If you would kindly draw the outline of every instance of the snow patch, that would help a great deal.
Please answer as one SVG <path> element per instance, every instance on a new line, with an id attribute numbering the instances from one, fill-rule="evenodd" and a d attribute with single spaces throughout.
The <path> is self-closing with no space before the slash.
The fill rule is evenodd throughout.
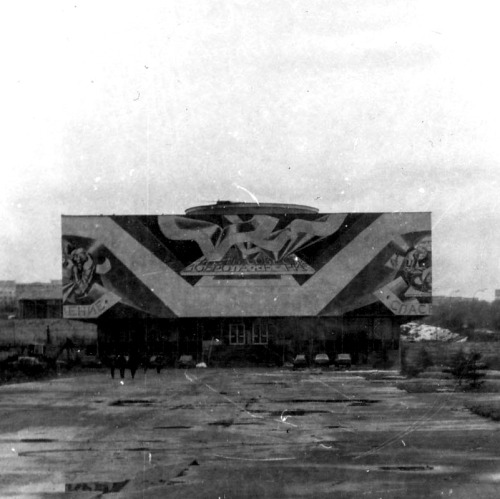
<path id="1" fill-rule="evenodd" d="M 412 342 L 429 341 L 441 341 L 445 342 L 452 341 L 456 341 L 460 339 L 460 335 L 452 332 L 447 329 L 435 326 L 424 324 L 420 324 L 415 322 L 411 322 L 401 326 L 401 334 L 402 338 Z"/>

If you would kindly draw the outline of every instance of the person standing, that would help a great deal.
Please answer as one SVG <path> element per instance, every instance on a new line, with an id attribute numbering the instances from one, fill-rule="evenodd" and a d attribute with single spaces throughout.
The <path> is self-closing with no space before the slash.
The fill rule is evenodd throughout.
<path id="1" fill-rule="evenodd" d="M 135 354 L 133 353 L 131 353 L 129 357 L 128 365 L 131 372 L 131 376 L 133 380 L 138 367 L 139 362 Z"/>
<path id="2" fill-rule="evenodd" d="M 146 352 L 142 357 L 141 363 L 144 371 L 144 373 L 145 375 L 147 371 L 150 363 L 150 357 Z"/>
<path id="3" fill-rule="evenodd" d="M 159 375 L 161 372 L 161 370 L 164 366 L 165 361 L 163 356 L 162 355 L 158 355 L 157 357 L 156 355 L 156 370 Z"/>
<path id="4" fill-rule="evenodd" d="M 119 354 L 116 363 L 119 370 L 121 379 L 124 379 L 125 375 L 125 370 L 127 363 L 127 362 L 123 354 Z"/>
<path id="5" fill-rule="evenodd" d="M 109 357 L 109 363 L 111 375 L 112 379 L 114 379 L 115 375 L 116 361 L 116 357 L 114 354 Z"/>

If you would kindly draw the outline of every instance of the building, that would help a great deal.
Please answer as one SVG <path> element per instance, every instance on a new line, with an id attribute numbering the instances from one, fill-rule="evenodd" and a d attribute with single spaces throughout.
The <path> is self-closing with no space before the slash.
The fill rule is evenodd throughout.
<path id="1" fill-rule="evenodd" d="M 16 282 L 13 280 L 0 280 L 0 308 L 10 307 L 15 306 L 16 298 Z"/>
<path id="2" fill-rule="evenodd" d="M 62 319 L 62 280 L 53 280 L 47 283 L 40 282 L 16 284 L 16 295 L 12 309 L 12 313 L 5 317 L 0 319 L 0 349 L 9 349 L 14 348 L 21 352 L 26 348 L 30 349 L 34 348 L 45 349 L 49 344 L 53 347 L 60 347 L 70 340 L 75 347 L 87 351 L 96 351 L 97 337 L 97 325 L 88 321 L 75 321 Z"/>
<path id="3" fill-rule="evenodd" d="M 495 292 L 495 301 L 500 300 L 500 289 L 496 289 Z"/>
<path id="4" fill-rule="evenodd" d="M 63 313 L 65 318 L 92 321 L 98 325 L 101 352 L 110 351 L 162 352 L 173 358 L 181 354 L 191 354 L 199 360 L 282 361 L 298 353 L 308 354 L 349 352 L 357 363 L 366 362 L 373 351 L 398 348 L 400 323 L 431 314 L 431 213 L 320 213 L 314 208 L 293 205 L 236 203 L 222 201 L 213 205 L 189 208 L 185 215 L 87 216 L 62 216 L 63 272 Z"/>
<path id="5" fill-rule="evenodd" d="M 17 286 L 18 319 L 53 319 L 62 317 L 62 282 L 59 280 L 53 280 L 49 283 L 43 283 L 37 282 L 33 283 L 19 284 Z"/>

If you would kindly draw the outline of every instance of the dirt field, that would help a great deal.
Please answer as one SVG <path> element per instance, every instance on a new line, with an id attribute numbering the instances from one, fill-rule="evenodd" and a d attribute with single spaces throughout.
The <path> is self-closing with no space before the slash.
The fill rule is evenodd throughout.
<path id="1" fill-rule="evenodd" d="M 0 497 L 54 497 L 221 498 L 390 498 L 450 497 L 459 498 L 500 498 L 500 424 L 473 414 L 463 406 L 472 396 L 489 400 L 500 398 L 500 394 L 426 393 L 409 394 L 396 388 L 397 378 L 365 380 L 359 373 L 308 371 L 296 372 L 274 369 L 205 369 L 138 373 L 135 380 L 111 379 L 106 371 L 44 381 L 0 386 Z"/>

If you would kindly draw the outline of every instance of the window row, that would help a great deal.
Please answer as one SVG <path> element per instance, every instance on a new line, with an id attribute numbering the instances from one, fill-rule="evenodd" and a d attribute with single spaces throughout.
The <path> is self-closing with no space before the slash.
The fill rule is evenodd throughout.
<path id="1" fill-rule="evenodd" d="M 248 338 L 247 337 L 245 326 L 244 324 L 229 324 L 229 336 L 230 344 L 238 344 L 242 345 L 250 343 L 260 345 L 268 343 L 268 324 L 254 324 Z"/>

